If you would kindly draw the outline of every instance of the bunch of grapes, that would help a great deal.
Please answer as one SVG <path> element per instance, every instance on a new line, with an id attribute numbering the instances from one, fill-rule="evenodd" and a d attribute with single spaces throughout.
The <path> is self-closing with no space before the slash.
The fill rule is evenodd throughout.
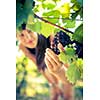
<path id="1" fill-rule="evenodd" d="M 69 44 L 71 43 L 70 37 L 65 33 L 62 31 L 59 32 L 58 31 L 54 38 L 53 43 L 51 47 L 52 50 L 58 55 L 60 52 L 57 46 L 58 46 L 58 43 L 61 43 L 63 46 L 64 47 Z"/>
<path id="2" fill-rule="evenodd" d="M 58 46 L 59 42 L 59 39 L 58 34 L 56 34 L 53 41 L 51 45 L 51 49 L 58 55 L 60 52 L 57 46 Z"/>
<path id="3" fill-rule="evenodd" d="M 51 43 L 51 48 L 57 55 L 61 53 L 60 52 L 57 46 L 58 46 L 58 43 L 61 43 L 63 46 L 64 47 L 67 45 L 71 44 L 72 46 L 73 42 L 75 44 L 74 48 L 76 49 L 76 54 L 77 54 L 79 58 L 83 58 L 83 44 L 80 43 L 74 40 L 75 41 L 71 41 L 70 38 L 70 36 L 65 33 L 66 32 L 60 31 L 58 32 L 57 33 L 54 38 L 52 45 Z"/>

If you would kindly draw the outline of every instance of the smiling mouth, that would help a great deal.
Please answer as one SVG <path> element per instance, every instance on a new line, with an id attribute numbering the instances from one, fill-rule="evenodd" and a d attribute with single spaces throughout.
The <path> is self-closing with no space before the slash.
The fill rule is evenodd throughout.
<path id="1" fill-rule="evenodd" d="M 30 44 L 34 42 L 31 40 L 27 42 Z"/>

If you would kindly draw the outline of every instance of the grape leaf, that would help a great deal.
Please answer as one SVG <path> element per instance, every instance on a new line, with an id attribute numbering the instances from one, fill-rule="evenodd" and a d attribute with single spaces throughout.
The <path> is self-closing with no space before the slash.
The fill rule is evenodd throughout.
<path id="1" fill-rule="evenodd" d="M 53 32 L 54 34 L 54 28 L 55 30 L 54 26 L 51 25 L 47 23 L 43 22 L 41 22 L 41 29 L 40 33 L 46 37 L 50 36 Z"/>
<path id="2" fill-rule="evenodd" d="M 76 28 L 74 33 L 72 37 L 72 38 L 80 43 L 84 42 L 83 41 L 83 24 L 82 24 Z"/>
<path id="3" fill-rule="evenodd" d="M 83 0 L 77 0 L 78 3 L 82 6 L 83 6 Z"/>
<path id="4" fill-rule="evenodd" d="M 80 17 L 83 18 L 83 9 L 82 7 L 79 13 Z"/>
<path id="5" fill-rule="evenodd" d="M 58 19 L 60 16 L 60 12 L 57 10 L 51 10 L 53 11 L 45 12 L 44 11 L 43 16 L 48 18 L 45 18 L 49 21 L 53 23 L 58 23 L 59 20 Z"/>
<path id="6" fill-rule="evenodd" d="M 76 66 L 79 70 L 81 73 L 81 79 L 83 79 L 83 59 L 79 58 L 78 58 L 76 62 Z"/>
<path id="7" fill-rule="evenodd" d="M 51 16 L 56 17 L 56 18 L 60 16 L 60 12 L 57 10 L 51 10 L 53 11 L 45 12 L 44 11 L 43 16 L 50 17 Z"/>
<path id="8" fill-rule="evenodd" d="M 76 0 L 71 0 L 71 3 L 76 3 L 78 1 Z"/>
<path id="9" fill-rule="evenodd" d="M 66 55 L 70 56 L 74 56 L 75 54 L 75 50 L 72 48 L 65 47 L 65 49 L 64 47 Z"/>
<path id="10" fill-rule="evenodd" d="M 78 58 L 76 63 L 79 68 L 82 64 L 83 67 L 83 60 L 80 58 Z"/>
<path id="11" fill-rule="evenodd" d="M 34 24 L 34 21 L 33 23 L 34 19 L 33 13 L 30 13 L 28 16 L 27 24 Z"/>
<path id="12" fill-rule="evenodd" d="M 78 16 L 79 12 L 77 11 L 73 13 L 72 12 L 71 17 L 74 21 L 77 16 Z"/>
<path id="13" fill-rule="evenodd" d="M 26 28 L 27 26 L 27 30 L 28 29 L 34 32 L 40 33 L 41 31 L 41 22 L 37 21 L 36 23 L 32 24 L 27 24 Z"/>
<path id="14" fill-rule="evenodd" d="M 55 6 L 56 8 L 56 6 L 55 2 L 50 0 L 45 0 L 47 1 L 44 1 L 42 5 L 45 10 L 45 8 L 49 9 L 53 9 Z"/>
<path id="15" fill-rule="evenodd" d="M 34 0 L 25 0 L 24 4 L 21 3 L 21 0 L 17 0 L 16 5 L 16 11 L 17 15 L 16 16 L 16 29 L 18 30 L 19 29 L 20 31 L 21 26 L 23 23 L 27 23 L 28 16 L 31 12 L 32 13 L 33 4 Z"/>
<path id="16" fill-rule="evenodd" d="M 64 62 L 62 63 L 67 63 L 67 59 L 68 59 L 66 54 L 64 53 L 66 52 L 61 52 L 58 56 L 60 61 Z"/>
<path id="17" fill-rule="evenodd" d="M 70 67 L 69 66 L 66 73 L 67 79 L 68 79 L 70 83 L 75 84 L 77 80 L 79 80 L 81 75 L 79 71 L 75 65 L 73 64 L 71 64 Z"/>
<path id="18" fill-rule="evenodd" d="M 57 10 L 59 10 L 61 14 L 59 15 L 62 15 L 63 18 L 68 18 L 70 14 L 70 7 L 69 3 L 65 3 Z"/>
<path id="19" fill-rule="evenodd" d="M 78 11 L 80 9 L 80 5 L 77 1 L 73 6 L 72 8 L 74 11 Z"/>
<path id="20" fill-rule="evenodd" d="M 81 7 L 82 5 L 83 7 L 83 0 L 71 0 L 71 3 L 79 3 Z"/>
<path id="21" fill-rule="evenodd" d="M 64 27 L 69 28 L 74 28 L 75 26 L 75 22 L 76 24 L 75 20 L 66 20 L 62 22 L 66 23 L 64 26 Z"/>

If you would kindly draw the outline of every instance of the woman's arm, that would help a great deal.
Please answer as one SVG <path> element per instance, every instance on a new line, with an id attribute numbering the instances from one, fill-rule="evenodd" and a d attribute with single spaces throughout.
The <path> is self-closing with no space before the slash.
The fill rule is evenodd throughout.
<path id="1" fill-rule="evenodd" d="M 35 56 L 28 51 L 21 43 L 19 46 L 19 47 L 28 58 L 31 59 L 36 65 L 36 60 Z"/>

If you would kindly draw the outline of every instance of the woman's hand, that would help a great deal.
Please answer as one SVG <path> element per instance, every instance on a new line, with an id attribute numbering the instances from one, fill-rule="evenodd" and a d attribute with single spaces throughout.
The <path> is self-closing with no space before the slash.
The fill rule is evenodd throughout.
<path id="1" fill-rule="evenodd" d="M 45 57 L 45 62 L 48 68 L 49 72 L 54 73 L 55 73 L 59 71 L 59 68 L 60 70 L 63 64 L 61 61 L 60 62 L 58 57 L 51 49 L 47 48 L 46 50 Z"/>
<path id="2" fill-rule="evenodd" d="M 63 66 L 63 64 L 59 59 L 58 57 L 51 49 L 47 48 L 46 50 L 45 57 L 45 61 L 47 68 L 50 73 L 54 75 L 64 83 L 68 82 L 67 81 L 66 77 L 65 76 L 65 70 Z"/>

